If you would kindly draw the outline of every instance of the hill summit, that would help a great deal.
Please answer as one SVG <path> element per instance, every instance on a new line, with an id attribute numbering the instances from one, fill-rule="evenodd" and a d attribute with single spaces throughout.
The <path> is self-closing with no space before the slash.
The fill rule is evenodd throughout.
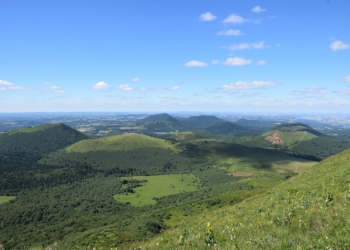
<path id="1" fill-rule="evenodd" d="M 175 118 L 170 115 L 166 113 L 162 113 L 160 114 L 150 115 L 144 118 L 139 120 L 138 122 L 139 124 L 151 122 L 169 121 L 176 122 L 174 121 L 178 121 Z"/>
<path id="2" fill-rule="evenodd" d="M 15 130 L 11 130 L 7 132 L 0 135 L 0 153 L 15 153 L 22 152 L 39 154 L 43 154 L 55 151 L 70 145 L 81 140 L 89 138 L 86 135 L 64 124 L 60 123 L 55 123 L 53 124 L 44 124 L 39 126 Z"/>
<path id="3" fill-rule="evenodd" d="M 307 132 L 317 136 L 321 136 L 322 134 L 318 131 L 307 125 L 302 123 L 288 123 L 286 124 L 281 124 L 276 126 L 271 130 L 278 130 L 282 132 Z"/>
<path id="4" fill-rule="evenodd" d="M 184 123 L 189 126 L 197 128 L 206 128 L 212 126 L 217 123 L 226 121 L 214 116 L 205 115 L 201 115 L 199 116 L 192 116 L 183 121 L 185 122 Z"/>

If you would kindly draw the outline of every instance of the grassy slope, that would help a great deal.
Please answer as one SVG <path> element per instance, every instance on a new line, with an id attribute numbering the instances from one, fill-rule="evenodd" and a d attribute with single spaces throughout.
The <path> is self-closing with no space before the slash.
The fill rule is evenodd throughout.
<path id="1" fill-rule="evenodd" d="M 335 156 L 330 157 L 315 166 L 309 171 L 277 186 L 268 192 L 247 200 L 234 206 L 217 210 L 213 212 L 204 211 L 202 215 L 187 219 L 180 225 L 173 229 L 166 231 L 158 237 L 141 245 L 140 249 L 199 249 L 207 249 L 208 244 L 215 245 L 214 249 L 349 249 L 350 245 L 350 217 L 349 213 L 350 205 L 350 182 L 348 177 L 350 173 L 350 149 Z"/>
<path id="2" fill-rule="evenodd" d="M 0 196 L 0 204 L 8 202 L 11 200 L 13 200 L 17 197 L 13 196 Z"/>
<path id="3" fill-rule="evenodd" d="M 11 135 L 23 133 L 31 133 L 44 130 L 51 128 L 52 128 L 58 125 L 59 124 L 44 124 L 42 125 L 28 128 L 24 128 L 16 130 L 12 130 L 8 131 L 8 134 Z"/>
<path id="4" fill-rule="evenodd" d="M 288 145 L 297 143 L 303 141 L 307 141 L 319 137 L 311 133 L 304 131 L 299 131 L 287 132 L 279 131 L 281 136 L 282 142 L 283 140 L 284 145 Z M 265 139 L 266 136 L 270 136 L 277 131 L 270 131 L 265 133 L 262 135 Z"/>
<path id="5" fill-rule="evenodd" d="M 279 151 L 246 147 L 235 144 L 230 144 L 225 142 L 214 140 L 209 140 L 199 139 L 191 142 L 192 147 L 209 159 L 213 162 L 213 166 L 227 171 L 228 172 L 243 172 L 263 174 L 266 173 L 301 173 L 313 166 L 316 162 L 293 157 Z M 179 145 L 187 145 L 186 143 Z"/>
<path id="6" fill-rule="evenodd" d="M 77 143 L 66 148 L 65 151 L 69 153 L 74 152 L 84 153 L 94 151 L 123 151 L 130 150 L 147 147 L 153 147 L 166 149 L 173 148 L 171 144 L 168 143 L 164 140 L 151 137 L 139 134 L 134 133 L 125 134 L 121 135 L 106 137 L 100 139 L 96 139 L 84 140 Z"/>
<path id="7" fill-rule="evenodd" d="M 159 198 L 163 196 L 171 195 L 186 192 L 196 191 L 199 180 L 195 176 L 191 174 L 187 175 L 181 175 L 177 174 L 175 175 L 144 176 L 126 177 L 121 178 L 129 180 L 131 179 L 142 180 L 147 180 L 147 182 L 143 182 L 141 187 L 134 188 L 135 193 L 121 194 L 114 195 L 114 199 L 118 201 L 123 203 L 130 202 L 134 206 L 139 207 L 147 205 L 155 204 L 158 202 L 154 198 Z"/>

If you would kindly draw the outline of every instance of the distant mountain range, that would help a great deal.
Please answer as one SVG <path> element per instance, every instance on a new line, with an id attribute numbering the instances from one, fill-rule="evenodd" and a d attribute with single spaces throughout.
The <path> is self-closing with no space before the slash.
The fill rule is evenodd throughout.
<path id="1" fill-rule="evenodd" d="M 239 125 L 219 118 L 215 116 L 203 115 L 196 116 L 192 116 L 188 118 L 177 118 L 165 113 L 160 114 L 151 115 L 139 120 L 138 125 L 144 128 L 140 131 L 147 133 L 162 132 L 189 131 L 198 130 L 206 130 L 218 134 L 232 134 L 239 135 L 246 134 L 252 132 L 252 130 Z"/>

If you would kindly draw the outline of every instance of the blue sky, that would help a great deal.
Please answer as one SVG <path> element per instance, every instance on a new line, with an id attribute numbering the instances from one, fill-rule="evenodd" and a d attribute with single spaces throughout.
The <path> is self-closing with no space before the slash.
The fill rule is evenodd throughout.
<path id="1" fill-rule="evenodd" d="M 143 112 L 184 111 L 275 112 L 305 112 L 350 113 L 350 0 L 327 0 L 303 1 L 299 0 L 271 1 L 236 1 L 132 0 L 128 1 L 54 0 L 47 1 L 1 0 L 0 5 L 1 16 L 0 29 L 0 112 L 26 112 L 123 111 Z"/>

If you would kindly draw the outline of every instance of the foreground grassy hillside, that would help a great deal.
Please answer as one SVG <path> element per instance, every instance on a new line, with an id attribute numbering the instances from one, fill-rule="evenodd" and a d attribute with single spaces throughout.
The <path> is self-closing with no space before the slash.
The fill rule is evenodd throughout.
<path id="1" fill-rule="evenodd" d="M 350 249 L 350 179 L 350 149 L 329 158 L 316 165 L 302 175 L 292 178 L 267 192 L 230 207 L 226 207 L 212 212 L 203 211 L 201 215 L 186 219 L 175 228 L 166 231 L 151 241 L 131 246 L 128 248 L 147 249 L 279 249 Z"/>

